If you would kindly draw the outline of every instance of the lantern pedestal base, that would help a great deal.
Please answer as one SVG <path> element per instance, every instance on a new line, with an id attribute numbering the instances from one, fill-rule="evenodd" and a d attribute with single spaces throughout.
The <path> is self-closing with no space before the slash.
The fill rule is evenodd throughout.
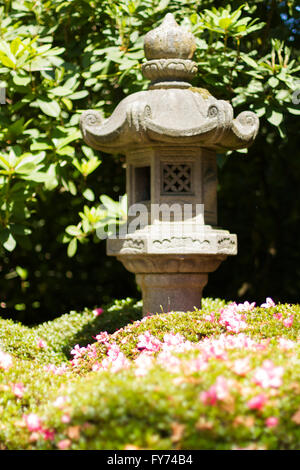
<path id="1" fill-rule="evenodd" d="M 201 308 L 202 291 L 208 280 L 208 274 L 204 273 L 197 274 L 193 273 L 192 274 L 184 273 L 180 274 L 176 273 L 167 273 L 163 274 L 136 274 L 136 280 L 142 291 L 143 305 L 143 317 L 157 313 L 166 313 L 172 311 L 192 311 L 196 308 Z"/>
<path id="2" fill-rule="evenodd" d="M 166 236 L 166 222 L 158 223 L 153 226 L 148 226 L 133 233 L 129 233 L 122 238 L 107 239 L 107 255 L 117 256 L 127 270 L 135 274 L 136 280 L 142 290 L 143 306 L 143 312 L 144 316 L 157 313 L 172 311 L 193 311 L 195 307 L 200 308 L 203 289 L 208 281 L 208 274 L 215 271 L 228 256 L 236 254 L 237 250 L 237 242 L 236 235 L 224 230 L 205 225 L 194 231 L 192 220 L 188 223 L 170 222 L 168 226 L 172 235 Z"/>

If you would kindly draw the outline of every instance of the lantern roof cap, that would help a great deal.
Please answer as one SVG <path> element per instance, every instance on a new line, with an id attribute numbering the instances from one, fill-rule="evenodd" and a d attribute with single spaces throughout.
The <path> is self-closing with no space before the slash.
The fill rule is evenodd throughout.
<path id="1" fill-rule="evenodd" d="M 151 80 L 149 89 L 128 96 L 120 102 L 109 118 L 104 120 L 99 113 L 93 110 L 86 111 L 81 115 L 80 125 L 85 142 L 93 148 L 110 153 L 124 153 L 135 148 L 154 146 L 190 146 L 218 150 L 231 150 L 249 147 L 253 142 L 259 129 L 259 120 L 256 114 L 250 111 L 244 111 L 234 119 L 232 106 L 229 102 L 215 99 L 206 89 L 192 87 L 190 81 L 197 72 L 197 64 L 191 60 L 196 47 L 196 41 L 191 32 L 177 24 L 172 14 L 168 13 L 160 26 L 150 31 L 145 35 L 144 48 L 147 61 L 142 64 L 142 71 L 145 77 Z"/>

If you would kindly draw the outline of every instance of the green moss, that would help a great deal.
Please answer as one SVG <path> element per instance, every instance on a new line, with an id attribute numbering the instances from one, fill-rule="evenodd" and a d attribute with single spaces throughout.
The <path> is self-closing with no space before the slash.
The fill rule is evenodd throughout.
<path id="1" fill-rule="evenodd" d="M 209 91 L 207 89 L 195 87 L 190 87 L 189 90 L 195 93 L 199 93 L 204 99 L 208 99 L 211 95 Z"/>

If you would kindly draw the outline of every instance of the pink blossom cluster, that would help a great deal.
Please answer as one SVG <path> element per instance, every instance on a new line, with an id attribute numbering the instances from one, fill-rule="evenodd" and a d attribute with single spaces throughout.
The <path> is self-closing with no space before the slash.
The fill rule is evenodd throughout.
<path id="1" fill-rule="evenodd" d="M 286 318 L 283 318 L 283 316 L 281 312 L 277 313 L 276 313 L 272 316 L 276 319 L 280 321 L 282 321 L 283 325 L 288 328 L 292 326 L 294 318 L 294 315 L 290 315 Z"/>
<path id="2" fill-rule="evenodd" d="M 109 336 L 107 332 L 105 330 L 104 332 L 100 332 L 94 339 L 95 339 L 100 343 L 104 343 L 108 342 L 109 338 Z"/>
<path id="3" fill-rule="evenodd" d="M 232 367 L 233 372 L 240 376 L 245 376 L 251 370 L 250 361 L 248 357 L 244 358 L 243 358 L 235 360 Z"/>
<path id="4" fill-rule="evenodd" d="M 192 342 L 186 340 L 183 336 L 178 333 L 167 333 L 164 335 L 163 342 L 159 340 L 148 331 L 145 332 L 145 333 L 138 336 L 138 341 L 137 346 L 138 350 L 147 351 L 153 353 L 163 350 L 182 352 L 189 350 L 193 348 Z"/>
<path id="5" fill-rule="evenodd" d="M 87 348 L 85 347 L 80 347 L 77 343 L 71 351 L 72 356 L 73 354 L 73 360 L 71 361 L 71 365 L 74 366 L 78 366 L 80 363 L 81 358 L 87 353 Z"/>
<path id="6" fill-rule="evenodd" d="M 208 367 L 208 361 L 207 357 L 202 354 L 199 354 L 196 358 L 190 359 L 184 363 L 184 368 L 185 372 L 191 374 L 195 372 L 205 371 Z"/>
<path id="7" fill-rule="evenodd" d="M 134 372 L 137 377 L 141 376 L 145 376 L 148 372 L 153 366 L 153 361 L 154 361 L 153 357 L 151 353 L 150 354 L 146 351 L 144 351 L 134 360 L 135 368 L 135 372 Z"/>
<path id="8" fill-rule="evenodd" d="M 118 344 L 112 341 L 126 329 L 121 329 L 111 335 L 104 331 L 95 336 L 96 343 L 81 348 L 77 343 L 71 351 L 72 357 L 71 364 L 74 368 L 82 365 L 82 361 L 89 359 L 93 360 L 92 371 L 99 371 L 107 370 L 113 373 L 133 366 L 133 372 L 136 377 L 143 377 L 157 364 L 171 373 L 178 374 L 183 372 L 184 376 L 177 377 L 173 380 L 199 380 L 187 375 L 206 370 L 211 359 L 227 361 L 227 365 L 231 372 L 241 377 L 249 376 L 249 386 L 244 386 L 243 380 L 235 377 L 234 381 L 220 375 L 215 379 L 212 385 L 201 393 L 199 398 L 205 406 L 214 406 L 221 402 L 227 402 L 228 407 L 233 401 L 233 391 L 236 384 L 236 389 L 246 396 L 245 403 L 249 410 L 262 411 L 274 391 L 268 389 L 278 389 L 283 383 L 284 368 L 275 364 L 270 360 L 264 360 L 259 367 L 251 365 L 249 357 L 244 357 L 229 361 L 229 351 L 237 349 L 243 351 L 260 351 L 265 349 L 271 340 L 256 341 L 243 332 L 248 326 L 246 319 L 246 314 L 255 308 L 255 303 L 244 302 L 243 304 L 232 303 L 221 310 L 219 319 L 214 313 L 204 316 L 205 320 L 213 322 L 217 321 L 229 332 L 234 334 L 223 333 L 218 337 L 207 337 L 197 343 L 192 343 L 179 333 L 171 332 L 164 334 L 162 341 L 155 336 L 148 330 L 138 336 L 136 348 L 133 352 L 139 355 L 131 362 L 121 350 Z M 53 430 L 44 427 L 41 419 L 35 413 L 23 414 L 24 424 L 30 433 L 30 441 L 33 442 L 39 439 L 54 440 L 55 434 Z M 72 420 L 65 407 L 69 400 L 69 396 L 58 396 L 52 405 L 62 411 L 61 421 L 67 424 Z M 13 364 L 12 356 L 0 350 L 0 369 L 8 370 Z M 48 364 L 43 369 L 58 375 L 67 372 L 71 368 L 66 364 L 59 366 Z M 17 398 L 23 398 L 26 389 L 22 383 L 10 383 L 10 389 Z M 295 347 L 296 342 L 283 338 L 278 338 L 278 347 L 285 352 Z M 293 324 L 293 316 L 283 319 L 282 314 L 276 313 L 274 317 L 288 327 Z M 276 416 L 269 416 L 265 421 L 265 427 L 270 428 L 277 426 L 279 421 Z M 68 449 L 73 442 L 69 439 L 65 439 L 57 443 L 58 449 Z M 97 360 L 99 353 L 99 348 L 98 344 L 106 347 L 106 356 L 101 360 Z M 195 351 L 194 357 L 177 357 L 176 354 L 188 351 Z M 271 298 L 267 298 L 265 303 L 260 306 L 266 308 L 274 307 L 275 303 Z M 126 331 L 146 322 L 148 318 L 144 319 L 131 325 Z M 43 339 L 39 339 L 37 344 L 41 349 L 47 346 Z M 128 337 L 124 337 L 119 343 L 126 344 Z M 96 315 L 100 315 L 102 309 L 97 309 Z"/>
<path id="9" fill-rule="evenodd" d="M 227 356 L 226 350 L 235 349 L 253 349 L 257 348 L 258 344 L 252 339 L 243 333 L 240 333 L 234 336 L 232 335 L 221 334 L 218 339 L 213 337 L 206 338 L 194 346 L 202 352 L 207 359 L 212 358 L 210 357 L 226 360 Z"/>
<path id="10" fill-rule="evenodd" d="M 261 410 L 267 402 L 268 400 L 268 398 L 266 394 L 262 393 L 251 398 L 247 403 L 248 408 L 254 410 Z"/>
<path id="11" fill-rule="evenodd" d="M 286 351 L 291 349 L 295 347 L 296 343 L 293 341 L 282 337 L 278 339 L 278 345 L 282 350 Z"/>
<path id="12" fill-rule="evenodd" d="M 39 338 L 37 344 L 38 347 L 42 349 L 46 348 L 47 346 L 47 344 L 43 339 Z"/>
<path id="13" fill-rule="evenodd" d="M 41 438 L 45 440 L 53 440 L 55 436 L 55 434 L 53 430 L 45 428 L 42 425 L 41 419 L 34 413 L 31 413 L 27 415 L 25 414 L 23 415 L 23 419 L 28 430 L 32 433 L 30 437 L 30 441 L 33 442 Z"/>
<path id="14" fill-rule="evenodd" d="M 178 353 L 188 351 L 194 348 L 196 346 L 187 340 L 181 335 L 179 333 L 173 334 L 175 333 L 168 333 L 164 335 L 162 349 L 164 350 L 173 351 Z"/>
<path id="15" fill-rule="evenodd" d="M 69 369 L 67 365 L 68 364 L 62 364 L 61 366 L 57 366 L 53 364 L 48 364 L 44 366 L 44 370 L 50 372 L 51 372 L 56 375 L 61 375 L 67 372 Z"/>
<path id="16" fill-rule="evenodd" d="M 158 354 L 157 359 L 157 363 L 163 367 L 163 368 L 171 373 L 179 373 L 182 369 L 182 361 L 177 357 L 172 354 L 173 349 L 171 350 L 164 349 Z"/>
<path id="17" fill-rule="evenodd" d="M 7 370 L 13 365 L 13 360 L 11 355 L 0 350 L 0 369 Z"/>
<path id="18" fill-rule="evenodd" d="M 97 357 L 97 352 L 96 345 L 94 344 L 89 344 L 85 347 L 80 347 L 77 343 L 71 351 L 72 356 L 73 354 L 73 360 L 72 358 L 71 364 L 74 368 L 80 365 L 83 358 L 86 357 L 92 359 Z"/>
<path id="19" fill-rule="evenodd" d="M 60 409 L 62 409 L 68 401 L 69 400 L 68 396 L 58 396 L 54 402 L 53 403 L 54 406 Z"/>
<path id="20" fill-rule="evenodd" d="M 128 368 L 130 365 L 130 361 L 126 357 L 120 350 L 119 346 L 115 343 L 111 344 L 107 343 L 107 356 L 100 362 L 95 362 L 92 368 L 93 371 L 104 370 L 108 370 L 108 369 L 112 372 L 117 372 L 122 369 Z"/>
<path id="21" fill-rule="evenodd" d="M 138 336 L 138 340 L 137 347 L 140 350 L 145 350 L 151 352 L 157 352 L 161 349 L 162 345 L 161 341 L 160 341 L 148 331 L 145 332 L 145 333 Z"/>
<path id="22" fill-rule="evenodd" d="M 262 365 L 262 367 L 257 368 L 254 374 L 253 379 L 255 383 L 263 388 L 267 388 L 272 387 L 277 388 L 282 385 L 282 376 L 285 370 L 280 366 L 276 367 L 271 360 L 265 360 Z"/>
<path id="23" fill-rule="evenodd" d="M 220 310 L 220 314 L 219 323 L 223 326 L 229 331 L 236 333 L 238 333 L 242 330 L 246 329 L 248 325 L 245 321 L 245 317 L 241 312 L 246 312 L 246 306 L 243 304 L 232 303 Z M 252 308 L 252 304 L 249 304 L 248 310 L 254 308 L 254 305 Z"/>
<path id="24" fill-rule="evenodd" d="M 21 398 L 23 397 L 25 390 L 24 384 L 22 383 L 14 383 L 10 385 L 12 386 L 11 387 L 12 391 L 16 397 Z"/>
<path id="25" fill-rule="evenodd" d="M 216 381 L 207 391 L 203 391 L 200 396 L 201 399 L 204 405 L 215 405 L 218 401 L 222 401 L 226 399 L 229 395 L 229 391 L 231 383 L 229 380 L 220 375 L 220 376 L 217 377 Z"/>
<path id="26" fill-rule="evenodd" d="M 96 316 L 102 315 L 101 314 L 105 311 L 101 308 L 96 308 L 93 310 L 93 314 Z"/>
<path id="27" fill-rule="evenodd" d="M 267 297 L 265 302 L 259 307 L 264 308 L 268 308 L 275 307 L 276 305 L 274 301 L 271 299 L 273 298 Z"/>

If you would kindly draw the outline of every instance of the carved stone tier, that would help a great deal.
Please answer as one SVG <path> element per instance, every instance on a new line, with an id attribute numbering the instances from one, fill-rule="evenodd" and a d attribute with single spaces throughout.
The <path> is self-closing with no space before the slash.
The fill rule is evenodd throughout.
<path id="1" fill-rule="evenodd" d="M 121 238 L 107 239 L 107 254 L 114 256 L 135 256 L 138 264 L 134 265 L 134 269 L 126 266 L 128 270 L 135 272 L 149 272 L 143 264 L 142 270 L 134 271 L 142 261 L 146 254 L 149 265 L 149 269 L 154 269 L 154 272 L 159 272 L 162 268 L 168 271 L 168 260 L 172 259 L 172 264 L 179 262 L 181 255 L 185 255 L 186 266 L 182 266 L 178 272 L 196 272 L 195 270 L 200 269 L 198 262 L 203 259 L 203 255 L 209 256 L 222 256 L 224 260 L 228 255 L 237 255 L 237 236 L 225 230 L 215 229 L 209 226 L 204 226 L 202 230 L 197 230 L 189 231 L 187 227 L 177 232 L 172 230 L 167 234 L 164 230 L 160 230 L 158 222 L 157 230 L 153 230 L 153 226 L 148 226 L 144 228 L 128 234 Z M 178 254 L 177 258 L 173 256 L 167 259 L 165 255 Z M 155 255 L 159 255 L 162 257 L 156 259 Z M 154 255 L 154 258 L 149 258 L 149 255 Z M 159 263 L 161 263 L 161 267 L 157 268 Z M 198 253 L 201 257 L 197 258 Z M 155 267 L 153 264 L 155 259 Z"/>
<path id="2" fill-rule="evenodd" d="M 179 81 L 178 89 L 173 83 L 171 88 L 163 88 L 153 89 L 132 94 L 123 100 L 117 107 L 110 118 L 103 121 L 100 114 L 93 110 L 85 111 L 81 117 L 81 128 L 85 142 L 93 148 L 109 153 L 124 152 L 124 148 L 133 150 L 147 144 L 152 146 L 156 145 L 197 146 L 215 150 L 241 149 L 250 146 L 253 142 L 257 134 L 259 126 L 259 119 L 252 111 L 243 111 L 234 120 L 232 107 L 228 102 L 216 99 L 205 90 L 190 87 L 182 89 Z"/>
<path id="3" fill-rule="evenodd" d="M 155 231 L 151 225 L 127 235 L 122 239 L 108 239 L 107 244 L 107 254 L 117 256 L 127 270 L 136 274 L 136 281 L 141 287 L 143 298 L 143 314 L 147 315 L 161 312 L 161 308 L 165 311 L 175 310 L 188 311 L 201 307 L 202 291 L 207 282 L 208 273 L 215 271 L 228 255 L 235 255 L 237 251 L 237 242 L 236 235 L 232 234 L 225 230 L 215 229 L 209 226 L 205 226 L 198 232 L 187 229 L 188 222 L 185 224 L 186 234 L 174 233 L 168 236 L 163 234 L 165 229 L 164 224 L 157 222 Z M 161 236 L 155 236 L 155 232 L 161 232 Z"/>
<path id="4" fill-rule="evenodd" d="M 142 65 L 142 70 L 144 77 L 152 81 L 150 88 L 153 88 L 153 83 L 161 83 L 156 87 L 162 88 L 161 81 L 168 81 L 167 86 L 170 87 L 169 80 L 176 81 L 190 81 L 196 74 L 198 69 L 196 63 L 190 60 L 178 59 L 162 59 L 156 60 L 148 61 Z M 189 83 L 181 84 L 182 89 L 190 86 Z M 174 83 L 171 84 L 174 86 Z"/>

